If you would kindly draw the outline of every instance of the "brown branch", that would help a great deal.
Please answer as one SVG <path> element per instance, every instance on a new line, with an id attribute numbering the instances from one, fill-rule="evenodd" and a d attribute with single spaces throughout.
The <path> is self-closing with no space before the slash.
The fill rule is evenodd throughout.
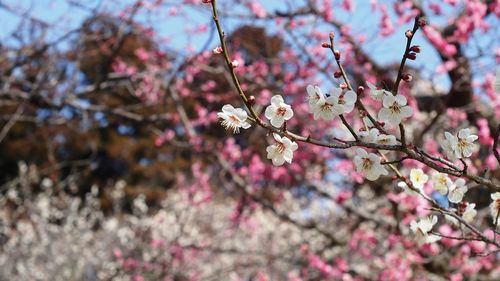
<path id="1" fill-rule="evenodd" d="M 464 177 L 475 182 L 486 186 L 494 190 L 500 191 L 500 185 L 495 184 L 490 180 L 476 175 L 464 174 L 462 170 L 447 168 L 441 166 L 412 149 L 407 146 L 393 145 L 383 145 L 358 141 L 347 141 L 344 143 L 329 143 L 314 139 L 309 136 L 302 136 L 289 131 L 283 131 L 270 126 L 260 118 L 253 108 L 241 87 L 237 76 L 233 68 L 225 41 L 225 36 L 217 16 L 216 1 L 214 0 L 212 4 L 213 19 L 216 25 L 221 45 L 223 57 L 230 74 L 232 80 L 238 94 L 249 111 L 251 116 L 259 126 L 270 132 L 285 136 L 297 141 L 329 148 L 344 149 L 357 146 L 382 150 L 386 150 L 399 151 L 404 153 L 410 158 L 418 161 L 440 172 L 459 177 Z M 375 120 L 374 125 L 378 124 Z M 432 201 L 431 198 L 425 198 Z"/>

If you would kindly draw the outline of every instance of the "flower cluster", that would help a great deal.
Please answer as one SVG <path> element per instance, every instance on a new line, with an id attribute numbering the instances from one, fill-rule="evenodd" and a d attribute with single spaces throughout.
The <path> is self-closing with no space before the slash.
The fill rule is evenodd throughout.
<path id="1" fill-rule="evenodd" d="M 445 132 L 445 139 L 441 141 L 441 145 L 445 153 L 449 159 L 454 161 L 460 159 L 467 158 L 471 156 L 475 148 L 474 142 L 478 139 L 478 135 L 471 134 L 471 130 L 467 128 L 460 130 L 457 136 L 455 136 L 448 132 Z"/>
<path id="2" fill-rule="evenodd" d="M 321 119 L 327 121 L 332 120 L 336 117 L 342 114 L 351 112 L 353 109 L 357 99 L 357 96 L 355 92 L 351 90 L 345 92 L 339 88 L 335 88 L 330 91 L 328 95 L 325 95 L 319 87 L 310 85 L 307 88 L 309 106 L 311 113 L 313 113 L 315 120 Z"/>
<path id="3" fill-rule="evenodd" d="M 440 238 L 440 237 L 436 235 L 429 233 L 431 232 L 433 227 L 437 222 L 437 217 L 435 216 L 431 216 L 433 217 L 429 217 L 419 220 L 421 221 L 412 221 L 410 224 L 410 228 L 415 235 L 416 242 L 420 244 L 420 245 L 429 243 L 433 243 L 441 239 Z"/>

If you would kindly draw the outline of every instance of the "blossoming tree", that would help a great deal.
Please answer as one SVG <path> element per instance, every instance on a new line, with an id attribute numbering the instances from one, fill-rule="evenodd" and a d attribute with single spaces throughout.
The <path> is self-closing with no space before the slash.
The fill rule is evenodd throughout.
<path id="1" fill-rule="evenodd" d="M 0 48 L 2 127 L 0 134 L 2 178 L 0 205 L 0 275 L 8 278 L 66 280 L 70 278 L 136 280 L 494 280 L 500 279 L 500 149 L 500 94 L 496 66 L 500 61 L 497 30 L 500 14 L 500 1 L 490 0 L 395 1 L 307 0 L 274 4 L 263 1 L 198 0 L 152 1 L 141 0 L 105 6 L 68 2 L 68 6 L 92 14 L 75 29 L 57 35 L 58 22 L 41 22 L 35 13 L 23 13 L 17 5 L 0 3 L 0 8 L 13 15 L 27 15 L 28 35 L 13 31 L 11 38 L 24 38 L 20 44 L 9 43 Z M 46 34 L 56 32 L 56 41 Z"/>

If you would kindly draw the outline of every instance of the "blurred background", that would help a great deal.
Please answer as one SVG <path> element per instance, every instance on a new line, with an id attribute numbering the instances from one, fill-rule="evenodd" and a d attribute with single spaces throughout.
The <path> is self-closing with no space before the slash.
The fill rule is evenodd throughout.
<path id="1" fill-rule="evenodd" d="M 499 254 L 479 256 L 488 246 L 452 240 L 435 246 L 415 247 L 409 234 L 408 221 L 428 213 L 424 200 L 403 194 L 390 177 L 365 183 L 351 162 L 353 151 L 333 150 L 300 144 L 292 164 L 274 168 L 265 155 L 272 138 L 264 129 L 254 127 L 235 135 L 223 130 L 216 113 L 226 104 L 242 107 L 221 57 L 212 54 L 212 49 L 220 45 L 209 6 L 198 0 L 151 0 L 133 1 L 103 0 L 0 0 L 0 280 L 449 280 L 499 280 Z M 283 94 L 296 113 L 288 125 L 294 131 L 321 139 L 350 138 L 339 121 L 316 122 L 308 112 L 305 89 L 310 83 L 328 90 L 343 81 L 334 77 L 335 61 L 321 44 L 333 30 L 352 85 L 366 87 L 366 80 L 391 90 L 406 43 L 404 32 L 412 27 L 415 14 L 425 14 L 429 25 L 413 39 L 423 50 L 407 69 L 414 79 L 401 90 L 417 114 L 407 124 L 407 133 L 414 144 L 439 155 L 438 141 L 446 131 L 470 126 L 480 137 L 480 147 L 468 165 L 472 171 L 498 180 L 500 169 L 491 152 L 492 140 L 500 119 L 500 100 L 494 77 L 500 60 L 499 29 L 500 1 L 408 1 L 328 0 L 270 1 L 220 0 L 217 5 L 231 55 L 241 63 L 236 71 L 247 94 L 256 97 L 256 109 L 261 112 L 273 94 Z M 475 203 L 479 212 L 476 225 L 485 230 L 492 227 L 487 208 L 492 190 L 477 185 L 467 193 L 467 201 Z M 459 233 L 460 228 L 441 220 L 442 233 Z M 347 117 L 356 129 L 362 126 L 354 112 Z M 410 161 L 401 170 L 421 166 Z M 449 206 L 440 193 L 431 196 Z M 381 106 L 367 100 L 370 109 Z"/>

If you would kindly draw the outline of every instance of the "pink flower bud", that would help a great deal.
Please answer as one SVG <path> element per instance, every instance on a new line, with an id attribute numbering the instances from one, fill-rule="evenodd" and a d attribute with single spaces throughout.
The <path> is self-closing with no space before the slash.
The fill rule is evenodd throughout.
<path id="1" fill-rule="evenodd" d="M 334 33 L 333 31 L 329 33 L 329 36 L 332 40 L 335 36 L 335 31 Z"/>
<path id="2" fill-rule="evenodd" d="M 239 66 L 239 61 L 237 60 L 233 60 L 231 63 L 232 68 L 235 68 Z"/>
<path id="3" fill-rule="evenodd" d="M 416 58 L 416 53 L 412 52 L 407 54 L 407 58 L 411 60 L 415 60 Z"/>
<path id="4" fill-rule="evenodd" d="M 420 53 L 421 51 L 421 47 L 419 45 L 415 45 L 411 47 L 410 50 L 411 51 L 416 53 Z"/>
<path id="5" fill-rule="evenodd" d="M 202 0 L 202 3 L 207 4 L 212 3 L 212 0 Z"/>
<path id="6" fill-rule="evenodd" d="M 412 75 L 405 73 L 407 74 L 403 74 L 402 79 L 403 81 L 408 82 L 412 81 L 413 78 Z"/>
<path id="7" fill-rule="evenodd" d="M 340 57 L 341 55 L 339 50 L 334 50 L 334 53 L 336 60 L 340 60 Z"/>
<path id="8" fill-rule="evenodd" d="M 346 89 L 347 88 L 347 84 L 344 82 L 339 85 L 341 87 L 339 88 Z"/>
<path id="9" fill-rule="evenodd" d="M 357 95 L 359 96 L 363 94 L 364 92 L 364 87 L 363 86 L 359 86 L 357 90 Z"/>
<path id="10" fill-rule="evenodd" d="M 320 45 L 324 48 L 331 48 L 331 44 L 326 42 L 324 42 Z"/>
<path id="11" fill-rule="evenodd" d="M 250 104 L 251 105 L 255 104 L 256 99 L 255 96 L 251 95 L 250 97 L 249 95 L 248 101 Z"/>
<path id="12" fill-rule="evenodd" d="M 341 71 L 337 71 L 335 72 L 334 73 L 334 77 L 336 78 L 340 78 L 342 75 Z"/>
<path id="13" fill-rule="evenodd" d="M 214 48 L 213 50 L 213 54 L 221 54 L 223 51 L 222 47 L 219 46 L 219 47 Z"/>
<path id="14" fill-rule="evenodd" d="M 407 30 L 405 33 L 405 35 L 408 39 L 409 38 L 413 37 L 413 32 L 411 30 Z"/>
<path id="15" fill-rule="evenodd" d="M 426 25 L 426 19 L 424 18 L 419 18 L 418 21 L 418 26 L 422 28 L 423 27 Z"/>

